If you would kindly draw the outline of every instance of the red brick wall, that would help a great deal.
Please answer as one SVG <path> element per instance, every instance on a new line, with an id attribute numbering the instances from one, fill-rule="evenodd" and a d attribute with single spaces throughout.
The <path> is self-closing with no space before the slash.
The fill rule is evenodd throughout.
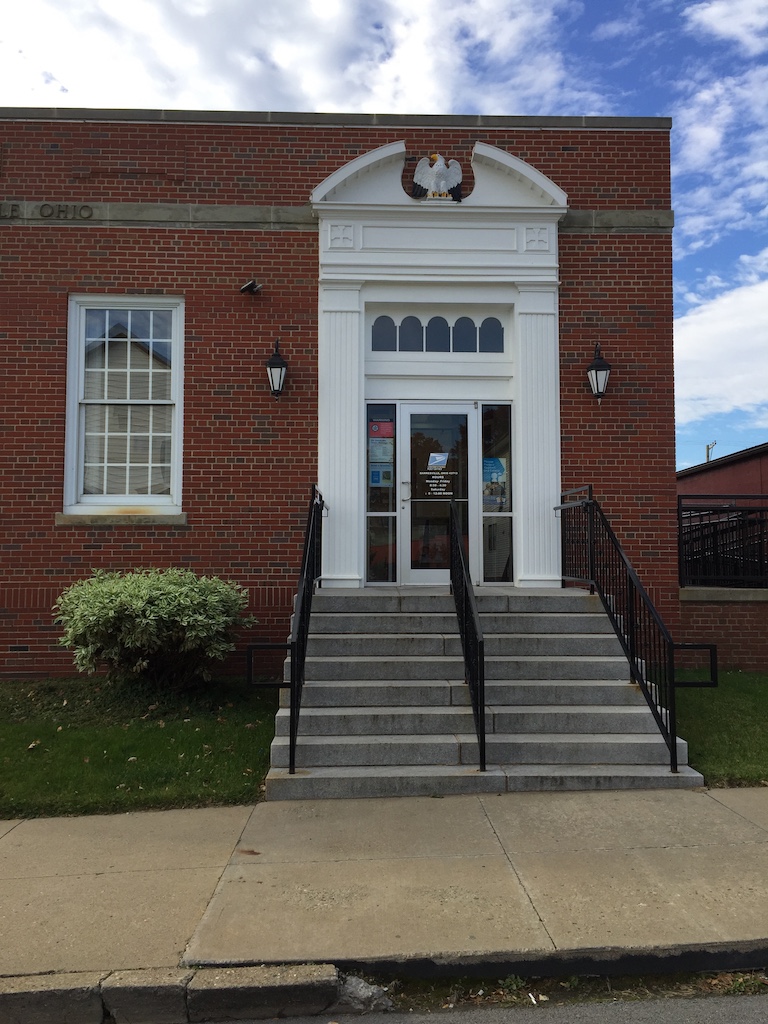
<path id="1" fill-rule="evenodd" d="M 49 609 L 60 590 L 92 569 L 176 564 L 238 580 L 250 589 L 263 636 L 285 636 L 301 548 L 303 520 L 316 464 L 317 235 L 313 232 L 189 228 L 75 226 L 52 221 L 26 226 L 0 220 L 0 491 L 2 574 L 0 605 L 0 673 L 67 672 L 72 658 L 58 647 Z M 572 210 L 670 208 L 668 133 L 664 130 L 561 128 L 447 127 L 113 123 L 0 122 L 0 202 L 146 202 L 305 206 L 312 188 L 351 158 L 400 138 L 408 143 L 407 180 L 417 159 L 436 148 L 470 168 L 471 147 L 480 140 L 507 150 L 549 176 L 568 193 Z M 675 490 L 673 445 L 670 240 L 668 234 L 561 234 L 562 408 L 564 487 L 590 482 L 645 579 L 651 580 L 665 614 L 675 622 Z M 186 302 L 184 501 L 188 525 L 53 525 L 62 507 L 67 296 L 75 292 L 181 295 Z M 608 394 L 598 409 L 584 376 L 597 339 L 614 368 Z M 277 336 L 289 365 L 289 387 L 277 402 L 266 392 L 263 364 Z M 253 275 L 266 284 L 258 298 L 239 294 L 238 288 Z"/>
<path id="2" fill-rule="evenodd" d="M 721 669 L 735 669 L 764 672 L 768 671 L 768 601 L 762 600 L 725 601 L 715 599 L 698 601 L 685 600 L 681 602 L 681 640 L 699 643 L 715 643 L 718 647 L 718 664 Z"/>
<path id="3" fill-rule="evenodd" d="M 264 631 L 284 635 L 302 542 L 301 528 L 315 475 L 316 421 L 316 236 L 291 233 L 268 239 L 260 232 L 140 229 L 18 227 L 4 232 L 3 260 L 17 276 L 16 297 L 6 316 L 3 344 L 2 481 L 2 518 L 7 642 L 45 654 L 52 668 L 68 668 L 70 655 L 56 650 L 50 630 L 50 605 L 63 587 L 96 568 L 126 569 L 143 565 L 180 565 L 238 580 L 253 591 L 255 612 Z M 69 292 L 160 292 L 185 296 L 184 504 L 187 526 L 83 525 L 54 526 L 55 514 L 61 512 L 65 403 L 67 299 Z M 277 401 L 267 391 L 264 364 L 277 336 L 289 365 L 290 389 Z M 255 267 L 270 286 L 256 299 L 237 290 Z M 2 665 L 2 672 L 23 671 L 39 659 L 16 649 Z"/>
<path id="4" fill-rule="evenodd" d="M 671 238 L 663 234 L 566 235 L 561 236 L 561 263 L 560 324 L 563 487 L 567 489 L 593 482 L 595 495 L 671 629 L 677 622 L 677 542 L 674 434 L 674 372 L 672 344 Z M 598 406 L 585 376 L 597 340 L 612 368 L 606 396 Z"/>
<path id="5" fill-rule="evenodd" d="M 731 495 L 768 495 L 768 450 L 763 446 L 759 446 L 752 454 L 739 457 L 716 459 L 695 471 L 684 472 L 678 476 L 677 487 L 679 494 Z"/>
<path id="6" fill-rule="evenodd" d="M 305 205 L 313 188 L 354 157 L 395 141 L 406 140 L 408 155 L 404 177 L 410 181 L 410 170 L 419 158 L 434 148 L 462 163 L 467 193 L 472 181 L 470 158 L 475 142 L 482 141 L 510 152 L 546 175 L 567 192 L 572 209 L 669 209 L 671 205 L 669 166 L 669 136 L 667 130 L 563 128 L 411 127 L 401 124 L 390 127 L 335 125 L 266 125 L 4 121 L 0 118 L 3 155 L 2 189 L 4 201 L 100 202 L 206 202 L 220 204 Z"/>

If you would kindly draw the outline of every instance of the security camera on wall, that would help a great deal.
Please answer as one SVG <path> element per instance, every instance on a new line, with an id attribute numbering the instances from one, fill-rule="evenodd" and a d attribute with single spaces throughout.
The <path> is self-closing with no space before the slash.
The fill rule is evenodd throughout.
<path id="1" fill-rule="evenodd" d="M 240 288 L 240 293 L 246 293 L 255 294 L 262 290 L 263 284 L 257 284 L 255 280 L 250 280 Z"/>

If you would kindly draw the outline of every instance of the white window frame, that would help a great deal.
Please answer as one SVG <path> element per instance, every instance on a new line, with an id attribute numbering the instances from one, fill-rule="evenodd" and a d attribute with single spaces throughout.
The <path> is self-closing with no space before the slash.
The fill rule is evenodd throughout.
<path id="1" fill-rule="evenodd" d="M 77 515 L 141 515 L 181 515 L 182 456 L 184 301 L 181 297 L 149 295 L 118 295 L 87 294 L 70 296 L 68 326 L 67 400 L 63 513 Z M 172 311 L 171 361 L 171 391 L 170 404 L 172 409 L 170 494 L 83 495 L 84 445 L 85 318 L 87 309 L 110 309 L 168 309 Z"/>

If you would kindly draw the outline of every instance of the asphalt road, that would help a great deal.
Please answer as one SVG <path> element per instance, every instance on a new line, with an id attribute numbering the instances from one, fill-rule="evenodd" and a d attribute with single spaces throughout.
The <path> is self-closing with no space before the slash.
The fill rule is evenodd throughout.
<path id="1" fill-rule="evenodd" d="M 444 1024 L 530 1024 L 538 1017 L 543 1024 L 764 1024 L 768 1019 L 768 996 L 746 996 L 691 998 L 672 998 L 657 1000 L 600 1002 L 549 1006 L 545 1005 L 508 1008 L 472 1008 L 429 1014 L 407 1013 L 408 1024 L 436 1024 L 436 1018 L 440 1018 Z M 292 1017 L 290 1024 L 342 1024 L 348 1017 L 335 1018 L 327 1014 L 314 1017 Z M 401 1014 L 365 1014 L 361 1019 L 366 1024 L 395 1024 Z"/>

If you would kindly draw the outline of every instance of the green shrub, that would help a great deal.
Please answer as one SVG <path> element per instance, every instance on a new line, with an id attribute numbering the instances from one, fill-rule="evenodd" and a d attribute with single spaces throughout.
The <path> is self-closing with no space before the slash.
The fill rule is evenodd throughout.
<path id="1" fill-rule="evenodd" d="M 105 665 L 110 682 L 136 681 L 182 687 L 196 680 L 210 678 L 211 663 L 224 657 L 234 649 L 234 638 L 238 628 L 254 622 L 244 614 L 248 594 L 242 586 L 213 577 L 200 577 L 187 569 L 171 568 L 166 570 L 148 569 L 124 573 L 96 570 L 92 577 L 70 586 L 59 597 L 54 608 L 56 619 L 65 628 L 59 644 L 74 650 L 74 663 L 80 671 L 92 673 Z"/>

